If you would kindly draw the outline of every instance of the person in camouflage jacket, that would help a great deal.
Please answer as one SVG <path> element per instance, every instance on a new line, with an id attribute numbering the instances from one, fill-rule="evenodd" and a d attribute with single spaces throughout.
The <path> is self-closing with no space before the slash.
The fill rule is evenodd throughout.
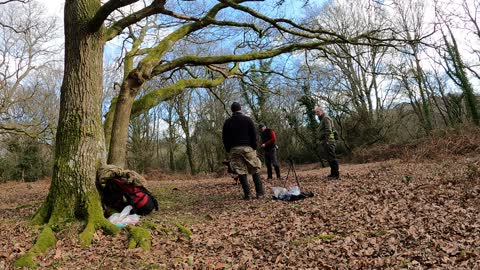
<path id="1" fill-rule="evenodd" d="M 320 139 L 320 146 L 322 147 L 324 155 L 331 169 L 330 175 L 326 176 L 329 178 L 334 179 L 339 179 L 340 175 L 339 170 L 339 164 L 335 153 L 336 145 L 334 133 L 334 126 L 333 121 L 325 112 L 322 107 L 316 106 L 314 110 L 320 121 L 319 133 Z"/>

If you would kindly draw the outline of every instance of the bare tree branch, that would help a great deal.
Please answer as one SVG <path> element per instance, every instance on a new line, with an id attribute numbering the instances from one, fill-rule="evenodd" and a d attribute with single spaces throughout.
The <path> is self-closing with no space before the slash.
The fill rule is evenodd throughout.
<path id="1" fill-rule="evenodd" d="M 184 14 L 179 14 L 169 10 L 165 9 L 161 9 L 159 13 L 170 16 L 171 17 L 183 20 L 190 21 L 199 21 L 200 19 L 195 17 L 183 15 Z"/>
<path id="2" fill-rule="evenodd" d="M 17 28 L 11 26 L 7 24 L 5 24 L 0 21 L 0 27 L 9 29 L 17 33 L 26 33 L 27 29 L 21 29 L 23 30 L 15 29 Z"/>
<path id="3" fill-rule="evenodd" d="M 21 3 L 27 3 L 31 1 L 29 0 L 7 0 L 3 1 L 0 1 L 0 5 L 3 5 L 4 4 L 16 2 Z"/>
<path id="4" fill-rule="evenodd" d="M 260 35 L 262 35 L 262 32 L 260 28 L 254 24 L 247 23 L 243 23 L 227 21 L 222 21 L 212 20 L 211 22 L 213 25 L 224 26 L 241 27 L 250 28 L 252 29 Z"/>
<path id="5" fill-rule="evenodd" d="M 103 24 L 104 22 L 111 13 L 120 8 L 129 5 L 138 1 L 139 0 L 110 0 L 103 5 L 102 5 L 90 22 L 88 27 L 90 32 L 94 32 L 98 31 Z"/>
<path id="6" fill-rule="evenodd" d="M 231 75 L 236 73 L 238 69 L 238 64 L 228 72 L 227 76 L 222 75 L 216 78 L 211 80 L 202 78 L 190 79 L 179 80 L 174 84 L 154 91 L 136 100 L 133 104 L 131 111 L 131 119 L 136 117 L 140 114 L 152 108 L 162 102 L 170 99 L 174 97 L 188 88 L 209 88 L 217 86 L 223 83 L 227 77 Z"/>
<path id="7" fill-rule="evenodd" d="M 104 36 L 104 40 L 110 40 L 114 38 L 122 32 L 128 26 L 138 22 L 149 16 L 159 13 L 163 8 L 165 4 L 166 0 L 155 0 L 150 5 L 131 14 L 112 24 L 107 30 Z"/>
<path id="8" fill-rule="evenodd" d="M 156 66 L 152 72 L 152 76 L 155 76 L 167 71 L 171 70 L 177 67 L 191 65 L 197 66 L 200 65 L 219 64 L 233 62 L 243 62 L 258 59 L 264 59 L 273 57 L 283 53 L 304 49 L 320 49 L 324 46 L 340 42 L 342 41 L 332 40 L 328 42 L 324 41 L 307 43 L 302 43 L 287 45 L 278 48 L 260 52 L 252 52 L 244 54 L 235 55 L 209 56 L 201 57 L 203 56 L 195 56 L 191 55 L 178 58 L 168 63 Z"/>

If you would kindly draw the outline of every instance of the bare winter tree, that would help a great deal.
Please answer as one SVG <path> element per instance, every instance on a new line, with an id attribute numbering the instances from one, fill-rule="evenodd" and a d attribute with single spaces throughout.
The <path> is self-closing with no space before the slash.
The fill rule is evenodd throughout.
<path id="1" fill-rule="evenodd" d="M 0 18 L 0 27 L 6 29 L 8 29 L 17 33 L 25 32 L 28 28 L 28 26 L 7 20 L 3 20 L 6 18 Z M 15 4 L 26 4 L 30 2 L 30 0 L 2 0 L 4 1 L 0 1 L 0 7 L 7 9 L 9 9 L 13 6 L 19 6 Z"/>
<path id="2" fill-rule="evenodd" d="M 35 3 L 27 4 L 10 4 L 5 6 L 0 15 L 0 20 L 10 25 L 19 25 L 26 27 L 25 31 L 20 32 L 8 27 L 0 28 L 0 133 L 8 133 L 21 134 L 33 137 L 50 137 L 53 133 L 51 129 L 55 126 L 53 118 L 48 118 L 49 110 L 56 108 L 46 100 L 55 100 L 57 82 L 54 75 L 59 73 L 55 67 L 58 60 L 55 56 L 60 51 L 58 46 L 52 45 L 50 41 L 56 38 L 58 26 L 55 19 L 44 15 L 42 7 Z M 50 78 L 46 78 L 47 73 L 53 76 Z"/>

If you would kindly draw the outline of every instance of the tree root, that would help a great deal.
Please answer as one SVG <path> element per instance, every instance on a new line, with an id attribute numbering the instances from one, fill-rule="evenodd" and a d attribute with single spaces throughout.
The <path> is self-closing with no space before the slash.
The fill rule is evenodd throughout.
<path id="1" fill-rule="evenodd" d="M 56 238 L 54 233 L 52 229 L 49 225 L 46 225 L 41 232 L 32 248 L 25 254 L 21 256 L 16 262 L 15 260 L 14 267 L 18 268 L 25 267 L 31 269 L 37 268 L 39 266 L 33 261 L 37 256 L 44 253 L 49 249 L 55 246 L 56 242 Z"/>
<path id="2" fill-rule="evenodd" d="M 129 247 L 130 249 L 138 247 L 142 248 L 142 250 L 147 251 L 149 251 L 151 247 L 151 234 L 149 230 L 144 228 L 131 226 L 128 226 L 129 236 Z"/>
<path id="3" fill-rule="evenodd" d="M 65 212 L 65 205 L 53 209 L 50 203 L 47 200 L 34 215 L 31 221 L 32 224 L 46 224 L 36 240 L 35 243 L 31 249 L 17 260 L 14 264 L 15 267 L 25 267 L 31 269 L 38 267 L 34 260 L 38 256 L 45 253 L 51 248 L 55 247 L 56 241 L 55 232 L 58 232 L 73 221 L 79 218 Z M 101 229 L 107 234 L 116 234 L 121 230 L 106 219 L 103 215 L 103 211 L 98 199 L 96 200 L 87 200 L 86 209 L 86 219 L 87 223 L 83 231 L 79 236 L 79 242 L 82 247 L 88 247 L 92 242 L 94 234 L 97 229 Z"/>
<path id="4" fill-rule="evenodd" d="M 94 233 L 97 229 L 101 229 L 107 234 L 113 235 L 119 233 L 120 229 L 106 219 L 103 214 L 103 211 L 98 199 L 94 199 L 97 195 L 94 193 L 89 195 L 90 200 L 86 200 L 91 204 L 87 205 L 87 209 L 88 215 L 87 224 L 84 230 L 79 237 L 80 244 L 83 248 L 89 246 L 92 242 Z"/>
<path id="5" fill-rule="evenodd" d="M 98 229 L 102 229 L 106 234 L 111 235 L 117 234 L 120 230 L 120 228 L 109 222 L 105 219 L 102 221 L 89 221 L 84 230 L 79 236 L 79 240 L 81 247 L 85 247 L 89 246 L 92 242 L 94 233 Z"/>

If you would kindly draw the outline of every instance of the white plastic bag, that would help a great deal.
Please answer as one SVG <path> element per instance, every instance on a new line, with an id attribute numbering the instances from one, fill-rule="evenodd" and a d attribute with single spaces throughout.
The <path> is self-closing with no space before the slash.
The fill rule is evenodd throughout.
<path id="1" fill-rule="evenodd" d="M 131 214 L 133 215 L 129 215 L 124 218 L 121 223 L 127 225 L 134 225 L 138 223 L 140 219 L 140 216 L 136 214 Z"/>
<path id="2" fill-rule="evenodd" d="M 119 227 L 124 227 L 127 225 L 134 225 L 138 223 L 140 219 L 140 216 L 136 214 L 132 214 L 132 215 L 129 214 L 130 212 L 133 208 L 131 205 L 127 205 L 121 212 L 122 213 L 115 213 L 111 215 L 108 219 L 112 224 L 114 224 Z"/>
<path id="3" fill-rule="evenodd" d="M 294 186 L 290 187 L 290 188 L 288 192 L 289 195 L 297 196 L 300 195 L 301 191 L 300 192 L 300 187 L 298 186 Z"/>
<path id="4" fill-rule="evenodd" d="M 286 188 L 280 187 L 272 187 L 272 190 L 275 198 L 282 199 L 287 193 L 288 192 Z"/>
<path id="5" fill-rule="evenodd" d="M 287 199 L 291 196 L 297 196 L 301 194 L 300 187 L 298 186 L 291 186 L 288 191 L 286 188 L 280 187 L 272 187 L 272 190 L 274 194 L 274 197 L 278 199 Z"/>

